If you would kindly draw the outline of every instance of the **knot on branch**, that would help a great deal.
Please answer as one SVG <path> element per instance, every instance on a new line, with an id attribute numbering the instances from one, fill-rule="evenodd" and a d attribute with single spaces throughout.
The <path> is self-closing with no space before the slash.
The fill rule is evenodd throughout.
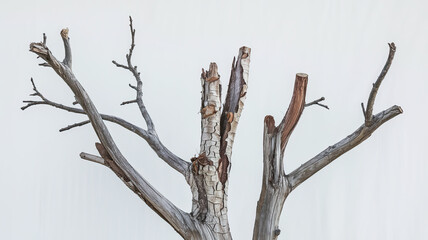
<path id="1" fill-rule="evenodd" d="M 211 104 L 207 106 L 203 108 L 202 107 L 201 114 L 202 114 L 202 118 L 206 118 L 213 115 L 217 112 L 214 105 Z"/>
<path id="2" fill-rule="evenodd" d="M 274 133 L 275 129 L 275 122 L 274 117 L 270 115 L 266 115 L 264 119 L 265 125 L 267 129 L 267 133 L 270 134 Z"/>
<path id="3" fill-rule="evenodd" d="M 208 165 L 212 166 L 213 164 L 213 162 L 207 158 L 205 151 L 203 154 L 202 152 L 199 156 L 191 158 L 192 166 L 192 170 L 194 174 L 198 174 L 200 165 L 204 166 Z"/>

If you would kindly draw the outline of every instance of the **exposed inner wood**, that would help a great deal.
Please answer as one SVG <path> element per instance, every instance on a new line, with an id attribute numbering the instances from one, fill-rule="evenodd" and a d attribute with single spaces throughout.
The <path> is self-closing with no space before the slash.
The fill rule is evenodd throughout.
<path id="1" fill-rule="evenodd" d="M 287 111 L 280 125 L 282 131 L 281 142 L 281 151 L 283 152 L 286 146 L 287 142 L 299 120 L 305 106 L 305 101 L 306 91 L 308 79 L 308 75 L 303 73 L 296 74 L 293 94 Z"/>
<path id="2" fill-rule="evenodd" d="M 220 121 L 220 134 L 221 138 L 220 145 L 220 156 L 218 172 L 219 174 L 220 180 L 224 187 L 225 184 L 228 178 L 228 169 L 230 164 L 230 160 L 226 153 L 228 143 L 226 140 L 230 131 L 232 127 L 231 125 L 234 119 L 235 114 L 238 112 L 239 106 L 239 102 L 241 98 L 245 97 L 246 90 L 243 91 L 244 87 L 246 84 L 243 73 L 244 69 L 241 63 L 241 59 L 246 59 L 249 55 L 249 49 L 245 47 L 242 47 L 237 58 L 238 59 L 233 58 L 231 73 L 226 97 Z"/>
<path id="3" fill-rule="evenodd" d="M 39 96 L 43 101 L 27 101 L 28 105 L 22 109 L 39 104 L 45 104 L 75 113 L 86 114 L 101 143 L 96 143 L 96 147 L 101 157 L 82 153 L 81 158 L 99 163 L 108 167 L 135 193 L 162 218 L 170 224 L 184 239 L 201 240 L 231 240 L 227 211 L 227 188 L 233 142 L 246 93 L 250 52 L 250 48 L 242 47 L 237 58 L 233 60 L 231 75 L 224 107 L 221 112 L 221 87 L 216 63 L 211 63 L 208 71 L 203 71 L 201 77 L 203 90 L 201 108 L 201 150 L 199 156 L 192 158 L 190 163 L 180 159 L 166 149 L 159 140 L 151 120 L 141 99 L 142 94 L 141 90 L 142 82 L 136 69 L 131 62 L 135 31 L 130 23 L 132 42 L 130 51 L 127 56 L 128 66 L 114 63 L 118 66 L 130 70 L 137 80 L 137 87 L 133 87 L 137 92 L 137 101 L 148 128 L 148 132 L 117 117 L 100 114 L 71 69 L 71 51 L 68 35 L 68 29 L 62 29 L 61 34 L 66 52 L 64 62 L 58 61 L 47 48 L 45 35 L 42 43 L 31 43 L 30 50 L 46 61 L 45 65 L 49 66 L 61 77 L 74 93 L 78 102 L 82 109 L 72 108 L 49 101 L 38 91 L 33 82 L 34 92 L 33 96 Z M 289 139 L 304 109 L 308 76 L 302 73 L 297 74 L 292 97 L 287 111 L 279 126 L 275 128 L 275 119 L 269 115 L 264 118 L 263 151 L 263 180 L 262 189 L 257 207 L 253 238 L 259 240 L 276 239 L 280 233 L 279 222 L 284 202 L 291 191 L 314 174 L 345 153 L 369 138 L 374 131 L 383 124 L 403 112 L 400 106 L 393 106 L 375 115 L 372 114 L 376 94 L 392 62 L 396 48 L 392 42 L 388 59 L 378 79 L 373 86 L 367 104 L 367 109 L 362 108 L 366 121 L 355 132 L 310 159 L 288 175 L 285 174 L 283 167 L 283 153 Z M 112 121 L 143 137 L 162 159 L 185 176 L 192 190 L 194 204 L 191 215 L 182 211 L 161 194 L 129 164 L 116 145 L 103 120 Z M 86 124 L 88 120 L 83 123 L 70 125 L 68 129 Z M 309 104 L 318 104 L 319 99 Z"/>

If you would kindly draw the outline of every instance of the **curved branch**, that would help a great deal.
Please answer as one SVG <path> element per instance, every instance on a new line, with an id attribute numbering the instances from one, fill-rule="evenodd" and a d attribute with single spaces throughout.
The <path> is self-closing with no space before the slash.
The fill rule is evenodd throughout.
<path id="1" fill-rule="evenodd" d="M 374 131 L 383 124 L 394 117 L 402 113 L 404 111 L 398 106 L 394 106 L 377 114 L 372 118 L 371 125 L 368 127 L 364 124 L 351 134 L 337 143 L 329 147 L 308 161 L 292 172 L 288 175 L 288 179 L 292 190 L 293 190 L 303 182 L 314 174 L 333 161 L 339 157 L 364 141 L 371 136 Z"/>
<path id="2" fill-rule="evenodd" d="M 147 142 L 160 158 L 166 162 L 170 166 L 179 172 L 187 178 L 190 163 L 180 158 L 167 149 L 162 143 L 156 134 L 152 134 L 141 128 L 125 120 L 115 116 L 104 114 L 100 114 L 102 119 L 119 125 L 143 138 Z M 47 105 L 70 112 L 81 114 L 86 114 L 86 112 L 82 109 L 71 107 L 61 104 L 52 101 L 48 99 L 39 91 L 35 85 L 34 81 L 31 77 L 31 82 L 33 87 L 34 93 L 30 96 L 37 96 L 41 98 L 41 101 L 23 101 L 28 104 L 20 108 L 23 110 L 27 109 L 29 107 L 37 105 Z M 60 131 L 68 130 L 74 127 L 86 125 L 84 124 L 90 123 L 85 121 L 80 123 L 74 124 L 61 129 Z"/>
<path id="3" fill-rule="evenodd" d="M 121 153 L 106 126 L 101 116 L 89 96 L 74 75 L 70 68 L 63 63 L 59 62 L 42 43 L 32 43 L 30 46 L 30 51 L 36 54 L 47 62 L 64 81 L 74 93 L 76 98 L 89 118 L 94 129 L 103 147 L 111 158 L 114 163 L 123 173 L 126 178 L 132 183 L 139 195 L 147 204 L 150 207 L 163 218 L 182 236 L 186 236 L 190 230 L 187 223 L 192 221 L 189 214 L 185 213 L 163 196 L 156 190 L 132 167 Z"/>
<path id="4" fill-rule="evenodd" d="M 308 80 L 308 75 L 304 73 L 297 73 L 296 76 L 294 87 L 293 95 L 286 113 L 283 119 L 278 128 L 281 133 L 281 151 L 284 152 L 287 142 L 299 120 L 302 113 L 305 107 L 305 101 L 306 91 Z"/>
<path id="5" fill-rule="evenodd" d="M 326 149 L 316 156 L 299 167 L 288 176 L 289 183 L 292 190 L 318 171 L 346 152 L 350 150 L 365 140 L 380 126 L 387 121 L 403 112 L 400 106 L 394 106 L 381 112 L 374 116 L 372 115 L 373 107 L 378 90 L 390 67 L 396 51 L 396 47 L 394 43 L 389 44 L 389 53 L 388 58 L 384 67 L 376 82 L 374 83 L 367 102 L 367 108 L 365 109 L 363 104 L 361 104 L 362 110 L 365 117 L 365 123 L 353 133 L 341 141 Z"/>
<path id="6" fill-rule="evenodd" d="M 265 116 L 265 125 L 263 150 L 263 183 L 257 207 L 256 217 L 253 235 L 253 240 L 277 239 L 280 232 L 278 227 L 279 223 L 280 215 L 285 200 L 291 191 L 324 167 L 371 136 L 376 129 L 389 120 L 403 112 L 399 106 L 394 106 L 373 116 L 372 115 L 374 100 L 380 84 L 388 70 L 395 52 L 395 45 L 390 43 L 390 54 L 384 69 L 376 82 L 373 86 L 368 102 L 367 110 L 362 107 L 366 122 L 353 133 L 334 145 L 329 147 L 299 167 L 288 175 L 285 175 L 283 167 L 283 152 L 292 131 L 297 123 L 302 112 L 305 106 L 304 102 L 307 80 L 307 75 L 300 75 L 300 82 L 297 75 L 292 100 L 285 116 L 280 125 L 276 128 L 273 117 L 269 116 Z M 319 103 L 324 98 L 322 98 L 305 105 L 308 106 Z M 277 141 L 281 141 L 280 147 Z M 281 147 L 281 152 L 277 149 Z"/>
<path id="7" fill-rule="evenodd" d="M 376 82 L 374 83 L 368 99 L 367 106 L 367 107 L 364 113 L 365 113 L 365 123 L 367 126 L 371 124 L 372 117 L 373 107 L 378 90 L 391 65 L 396 51 L 396 47 L 394 43 L 392 42 L 393 43 L 388 43 L 389 47 L 389 54 L 386 62 Z"/>

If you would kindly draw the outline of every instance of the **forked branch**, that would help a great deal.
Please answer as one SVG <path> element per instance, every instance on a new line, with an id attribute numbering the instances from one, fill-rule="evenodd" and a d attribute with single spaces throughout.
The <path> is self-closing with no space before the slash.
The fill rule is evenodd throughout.
<path id="1" fill-rule="evenodd" d="M 123 68 L 130 71 L 133 75 L 138 85 L 134 88 L 136 91 L 136 98 L 137 99 L 123 102 L 121 105 L 123 105 L 136 102 L 144 119 L 146 123 L 148 132 L 153 133 L 151 134 L 156 134 L 155 127 L 153 122 L 146 108 L 142 99 L 142 86 L 143 84 L 140 76 L 140 72 L 137 71 L 137 66 L 132 65 L 132 56 L 135 45 L 135 33 L 136 31 L 133 26 L 133 22 L 131 17 L 129 17 L 130 25 L 129 23 L 131 35 L 131 45 L 128 53 L 126 56 L 127 65 L 120 64 L 113 60 L 112 63 L 118 67 Z"/>
<path id="2" fill-rule="evenodd" d="M 308 178 L 340 156 L 365 140 L 380 126 L 387 121 L 403 112 L 400 106 L 394 106 L 386 110 L 381 112 L 374 116 L 372 115 L 374 102 L 381 83 L 389 69 L 393 59 L 396 49 L 394 42 L 389 44 L 389 55 L 385 65 L 380 75 L 377 80 L 373 85 L 367 104 L 367 109 L 362 105 L 363 112 L 365 116 L 365 123 L 353 133 L 341 141 L 329 147 L 313 158 L 305 163 L 289 174 L 288 178 L 291 186 L 291 190 L 295 189 L 295 188 Z"/>
<path id="3" fill-rule="evenodd" d="M 283 119 L 278 128 L 281 133 L 281 152 L 283 153 L 289 138 L 291 136 L 292 132 L 297 124 L 304 109 L 305 105 L 305 101 L 306 91 L 308 80 L 308 75 L 304 73 L 297 73 L 296 76 L 294 87 L 293 95 L 286 113 Z"/>
<path id="4" fill-rule="evenodd" d="M 132 35 L 132 42 L 129 55 L 127 54 L 128 65 L 132 67 L 131 71 L 137 79 L 137 87 L 131 85 L 129 86 L 137 91 L 137 99 L 122 103 L 122 105 L 137 102 L 143 115 L 148 127 L 148 131 L 117 117 L 109 115 L 101 114 L 102 119 L 115 123 L 135 133 L 147 141 L 147 142 L 160 158 L 166 162 L 170 166 L 187 178 L 188 177 L 189 165 L 191 164 L 177 156 L 162 144 L 156 132 L 152 121 L 146 109 L 142 100 L 142 82 L 139 76 L 140 75 L 132 65 L 131 60 L 132 52 L 135 45 L 134 42 L 135 31 L 132 26 L 132 18 L 130 26 Z M 48 100 L 37 90 L 33 80 L 31 80 L 35 92 L 31 96 L 38 96 L 43 100 L 39 101 L 23 101 L 28 104 L 22 107 L 22 110 L 35 105 L 48 105 L 71 112 L 82 114 L 86 114 L 87 113 L 82 109 L 70 107 Z M 65 69 L 65 62 L 67 62 L 71 65 L 71 51 L 68 34 L 68 30 L 63 30 L 61 33 L 65 48 L 67 45 L 68 49 L 66 49 L 66 57 L 64 61 Z M 32 43 L 31 46 L 34 51 L 44 52 L 44 53 L 48 59 L 51 54 L 46 45 L 46 37 L 44 34 L 44 41 L 41 43 Z M 70 129 L 88 124 L 90 121 L 81 121 L 83 122 L 76 123 L 60 129 L 60 131 L 65 131 Z M 58 64 L 54 69 L 60 69 Z M 61 75 L 62 71 L 57 74 Z"/>
<path id="5" fill-rule="evenodd" d="M 311 102 L 305 104 L 305 107 L 308 107 L 313 105 L 317 105 L 325 108 L 329 110 L 329 107 L 326 105 L 319 103 L 325 100 L 325 98 L 323 97 L 320 98 Z"/>
<path id="6" fill-rule="evenodd" d="M 70 65 L 71 56 L 63 62 L 59 62 L 53 55 L 43 42 L 41 43 L 30 43 L 30 51 L 36 54 L 47 62 L 71 89 L 82 108 L 82 110 L 88 117 L 100 141 L 100 145 L 105 152 L 109 157 L 110 162 L 108 164 L 119 177 L 126 182 L 128 187 L 134 190 L 147 204 L 150 207 L 163 218 L 181 235 L 185 237 L 191 229 L 190 226 L 192 222 L 189 214 L 186 214 L 158 192 L 129 164 L 118 148 L 109 131 L 103 121 L 103 118 L 94 105 L 89 96 L 79 82 L 72 71 Z M 65 46 L 69 46 L 68 31 L 63 30 L 61 33 Z M 46 101 L 39 101 L 43 103 L 29 103 L 32 104 L 46 104 Z M 102 156 L 105 161 L 108 160 Z M 99 146 L 96 147 L 100 150 Z"/>
<path id="7" fill-rule="evenodd" d="M 381 84 L 387 73 L 391 65 L 396 51 L 396 47 L 394 43 L 392 42 L 393 43 L 388 43 L 389 47 L 389 54 L 386 62 L 376 82 L 374 83 L 367 102 L 367 107 L 365 111 L 364 110 L 365 118 L 365 124 L 370 126 L 372 118 L 373 108 L 373 107 L 377 93 Z"/>
<path id="8" fill-rule="evenodd" d="M 399 106 L 394 106 L 377 114 L 372 117 L 373 106 L 377 91 L 391 64 L 395 51 L 395 46 L 392 42 L 390 45 L 390 53 L 384 68 L 377 81 L 373 86 L 367 105 L 367 110 L 362 106 L 366 122 L 353 133 L 337 143 L 329 147 L 299 167 L 288 175 L 285 174 L 283 160 L 284 149 L 291 134 L 299 119 L 304 107 L 317 104 L 325 98 L 321 98 L 305 105 L 304 103 L 307 80 L 307 75 L 299 74 L 296 77 L 295 86 L 292 99 L 289 107 L 280 125 L 276 127 L 272 116 L 265 116 L 265 125 L 263 151 L 263 182 L 259 200 L 257 206 L 256 218 L 253 235 L 253 240 L 270 240 L 277 239 L 280 232 L 278 226 L 283 205 L 289 193 L 307 179 L 327 165 L 371 136 L 376 129 L 389 120 L 403 112 Z"/>
<path id="9" fill-rule="evenodd" d="M 333 161 L 365 140 L 370 137 L 373 132 L 384 123 L 403 112 L 400 106 L 393 106 L 392 107 L 377 114 L 372 118 L 371 125 L 368 127 L 364 124 L 351 134 L 334 145 L 330 146 L 320 153 L 311 159 L 289 174 L 288 178 L 292 191 L 303 182 L 314 174 Z"/>

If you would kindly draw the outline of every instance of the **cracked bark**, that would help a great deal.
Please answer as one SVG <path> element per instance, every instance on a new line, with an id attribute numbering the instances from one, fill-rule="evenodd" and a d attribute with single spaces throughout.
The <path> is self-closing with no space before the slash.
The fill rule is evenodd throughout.
<path id="1" fill-rule="evenodd" d="M 34 93 L 30 95 L 38 97 L 42 100 L 24 101 L 27 105 L 21 108 L 24 110 L 31 106 L 46 105 L 74 113 L 85 115 L 90 119 L 70 125 L 59 130 L 66 131 L 90 123 L 101 142 L 95 145 L 101 157 L 87 153 L 81 153 L 80 158 L 100 164 L 109 168 L 135 193 L 151 208 L 166 221 L 185 239 L 232 239 L 227 216 L 227 177 L 231 168 L 227 163 L 222 169 L 221 156 L 227 156 L 228 164 L 231 159 L 231 151 L 234 136 L 243 106 L 248 78 L 249 57 L 250 49 L 245 47 L 241 48 L 236 62 L 232 68 L 232 73 L 225 104 L 227 111 L 222 112 L 221 99 L 221 87 L 216 63 L 211 63 L 209 71 L 204 71 L 201 77 L 203 90 L 201 109 L 201 148 L 200 155 L 191 159 L 191 163 L 187 162 L 170 152 L 159 140 L 152 120 L 142 100 L 142 81 L 136 67 L 131 63 L 131 57 L 135 46 L 134 42 L 135 32 L 130 17 L 131 43 L 131 48 L 126 56 L 127 64 L 123 65 L 113 61 L 116 66 L 130 71 L 137 82 L 136 86 L 129 86 L 137 92 L 136 99 L 123 102 L 122 105 L 136 103 L 147 125 L 147 130 L 115 116 L 99 113 L 71 69 L 71 48 L 67 29 L 62 29 L 61 34 L 65 50 L 65 57 L 63 62 L 58 61 L 47 47 L 45 34 L 42 43 L 30 43 L 30 51 L 36 54 L 45 61 L 42 65 L 51 67 L 64 81 L 74 93 L 76 102 L 81 108 L 71 107 L 51 101 L 38 91 L 32 79 Z M 157 191 L 132 167 L 121 153 L 111 136 L 103 120 L 113 122 L 135 133 L 144 139 L 158 155 L 164 161 L 183 175 L 191 188 L 193 197 L 192 212 L 186 213 L 174 205 Z M 222 114 L 228 117 L 223 123 L 227 128 L 222 128 Z M 220 153 L 221 146 L 226 148 Z"/>
<path id="2" fill-rule="evenodd" d="M 209 226 L 218 235 L 218 239 L 232 239 L 228 220 L 227 195 L 227 181 L 230 170 L 230 165 L 233 142 L 239 120 L 243 107 L 247 87 L 250 56 L 250 49 L 245 46 L 240 49 L 236 62 L 234 58 L 227 93 L 223 110 L 221 104 L 221 89 L 220 78 L 216 63 L 211 63 L 208 71 L 202 70 L 201 79 L 202 90 L 201 105 L 201 134 L 200 153 L 199 157 L 193 158 L 193 163 L 197 165 L 194 172 L 195 185 L 192 189 L 193 196 L 192 215 Z M 197 159 L 206 159 L 207 164 L 201 164 Z"/>
<path id="3" fill-rule="evenodd" d="M 62 62 L 58 61 L 47 47 L 45 34 L 41 43 L 30 43 L 30 51 L 46 61 L 38 65 L 50 67 L 62 78 L 75 95 L 76 101 L 82 108 L 71 107 L 51 101 L 41 94 L 31 78 L 34 93 L 30 95 L 38 97 L 42 100 L 23 101 L 27 104 L 21 110 L 38 105 L 46 105 L 74 113 L 85 115 L 90 119 L 63 127 L 60 131 L 66 131 L 90 123 L 101 142 L 95 145 L 100 156 L 81 152 L 80 158 L 108 167 L 130 189 L 142 199 L 148 206 L 173 227 L 184 239 L 201 240 L 232 240 L 228 216 L 228 183 L 231 167 L 233 142 L 246 97 L 251 49 L 247 47 L 241 47 L 237 56 L 233 60 L 227 93 L 222 107 L 220 76 L 216 64 L 211 62 L 208 71 L 202 70 L 201 79 L 202 90 L 201 105 L 201 138 L 199 155 L 192 158 L 188 162 L 177 156 L 162 144 L 156 132 L 154 123 L 143 101 L 142 94 L 142 80 L 136 66 L 132 65 L 132 57 L 135 46 L 135 31 L 130 17 L 131 46 L 126 57 L 126 65 L 112 61 L 116 66 L 129 71 L 135 79 L 137 86 L 129 85 L 136 93 L 135 99 L 124 101 L 122 105 L 136 103 L 147 126 L 147 130 L 118 117 L 99 113 L 72 70 L 72 55 L 68 29 L 63 29 L 60 34 L 64 42 L 65 57 Z M 274 117 L 267 115 L 264 120 L 263 147 L 263 168 L 262 189 L 258 203 L 252 239 L 263 240 L 277 239 L 281 232 L 278 225 L 284 203 L 288 195 L 298 186 L 324 167 L 371 136 L 373 132 L 385 122 L 402 113 L 402 108 L 394 106 L 373 116 L 373 107 L 377 92 L 391 65 L 396 49 L 395 45 L 391 42 L 388 59 L 381 73 L 372 88 L 367 104 L 367 111 L 362 104 L 365 122 L 353 133 L 320 153 L 289 174 L 284 172 L 284 152 L 291 135 L 297 124 L 306 106 L 317 105 L 328 109 L 327 105 L 319 104 L 325 97 L 305 104 L 308 76 L 303 73 L 297 73 L 292 97 L 287 111 L 280 124 L 276 127 Z M 190 213 L 184 212 L 163 196 L 129 164 L 114 142 L 104 121 L 115 123 L 143 138 L 164 162 L 184 176 L 192 191 L 192 208 Z"/>

